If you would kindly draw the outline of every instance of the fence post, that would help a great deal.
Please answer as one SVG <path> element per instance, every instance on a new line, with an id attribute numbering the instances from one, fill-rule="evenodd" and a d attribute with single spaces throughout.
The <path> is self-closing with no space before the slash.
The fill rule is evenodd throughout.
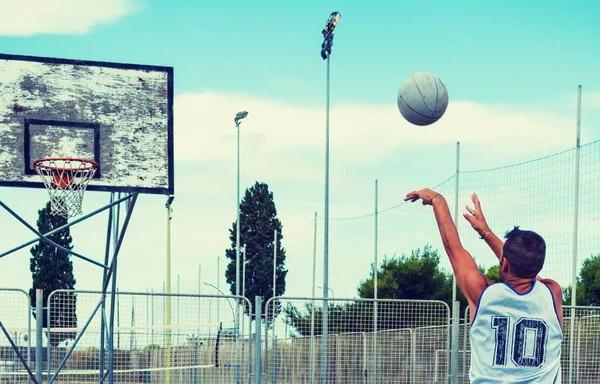
<path id="1" fill-rule="evenodd" d="M 43 305 L 43 289 L 36 289 L 36 379 L 40 384 L 42 381 L 42 376 L 43 344 L 43 317 L 44 312 Z M 48 340 L 50 340 L 50 333 L 48 328 Z M 48 341 L 48 348 L 50 348 L 50 344 Z M 47 362 L 50 364 L 50 361 Z"/>
<path id="2" fill-rule="evenodd" d="M 270 361 L 270 366 L 271 382 L 272 384 L 276 384 L 277 371 L 278 357 L 277 334 L 276 336 L 275 331 L 273 328 L 271 340 L 272 340 L 271 354 L 272 353 Z"/>
<path id="3" fill-rule="evenodd" d="M 580 143 L 581 127 L 581 94 L 582 88 L 579 84 L 577 91 L 577 111 L 576 134 L 575 170 L 574 181 L 574 200 L 573 225 L 572 258 L 571 302 L 570 328 L 569 363 L 568 383 L 573 384 L 574 354 L 574 340 L 576 313 L 577 284 L 578 238 L 578 217 L 579 211 L 580 167 L 581 147 Z"/>
<path id="4" fill-rule="evenodd" d="M 458 231 L 459 215 L 459 211 L 458 206 L 460 185 L 459 181 L 460 173 L 460 142 L 456 142 L 456 163 L 455 178 L 454 211 L 454 223 Z M 452 300 L 453 302 L 457 300 L 457 287 L 456 276 L 453 272 L 453 283 Z"/>
<path id="5" fill-rule="evenodd" d="M 378 203 L 378 180 L 375 180 L 375 210 L 374 214 L 375 218 L 374 239 L 374 271 L 373 275 L 374 293 L 374 298 L 373 305 L 374 307 L 373 318 L 373 382 L 378 383 L 378 373 L 377 369 L 378 359 L 378 345 L 377 341 L 378 333 Z"/>
<path id="6" fill-rule="evenodd" d="M 451 358 L 450 381 L 451 384 L 458 384 L 458 367 L 459 345 L 460 318 L 459 314 L 460 308 L 460 303 L 458 300 L 453 302 L 452 317 L 452 329 Z"/>
<path id="7" fill-rule="evenodd" d="M 368 380 L 368 369 L 367 348 L 367 339 L 366 334 L 364 331 L 362 334 L 363 357 L 362 358 L 363 363 L 362 376 L 362 382 L 363 384 L 367 384 Z"/>
<path id="8" fill-rule="evenodd" d="M 463 345 L 463 349 L 462 376 L 463 378 L 462 383 L 465 384 L 466 382 L 467 372 L 466 368 L 467 360 L 467 350 L 469 346 L 468 344 L 470 328 L 469 319 L 470 315 L 469 308 L 468 305 L 465 310 L 464 317 L 464 322 Z"/>
<path id="9" fill-rule="evenodd" d="M 417 349 L 416 346 L 416 334 L 414 329 L 409 329 L 410 331 L 411 338 L 410 367 L 409 366 L 410 372 L 410 384 L 414 384 L 416 381 L 416 361 L 417 363 L 416 354 Z"/>
<path id="10" fill-rule="evenodd" d="M 261 320 L 262 316 L 261 309 L 262 303 L 261 296 L 255 296 L 255 335 L 254 339 L 255 345 L 254 375 L 254 384 L 260 384 L 262 375 L 261 370 L 261 348 L 262 344 L 261 337 Z"/>

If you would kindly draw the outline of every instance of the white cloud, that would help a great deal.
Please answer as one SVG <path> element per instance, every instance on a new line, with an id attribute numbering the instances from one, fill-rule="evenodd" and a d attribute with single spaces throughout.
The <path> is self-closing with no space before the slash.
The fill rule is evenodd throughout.
<path id="1" fill-rule="evenodd" d="M 485 156 L 502 156 L 504 165 L 506 156 L 526 156 L 530 158 L 565 148 L 565 143 L 574 142 L 572 130 L 564 128 L 572 125 L 570 119 L 542 107 L 530 108 L 500 105 L 486 105 L 465 101 L 452 101 L 443 119 L 429 127 L 412 126 L 402 118 L 393 102 L 388 105 L 348 104 L 334 104 L 331 109 L 330 140 L 331 155 L 336 164 L 346 167 L 363 164 L 376 164 L 402 150 L 420 148 L 424 151 L 433 145 L 447 145 L 460 141 L 476 150 L 485 145 Z M 269 175 L 284 178 L 293 175 L 293 179 L 320 180 L 324 155 L 325 117 L 324 107 L 304 107 L 242 95 L 226 95 L 207 92 L 177 96 L 175 104 L 176 131 L 175 136 L 177 161 L 226 161 L 236 157 L 236 131 L 233 118 L 238 110 L 249 110 L 249 115 L 241 124 L 241 149 L 244 167 L 251 172 L 259 169 Z M 543 145 L 530 145 L 540 142 L 542 137 Z"/>
<path id="2" fill-rule="evenodd" d="M 138 0 L 7 0 L 0 0 L 0 36 L 29 36 L 37 34 L 84 34 L 89 32 L 94 26 L 105 23 L 113 22 L 140 9 L 143 4 Z"/>

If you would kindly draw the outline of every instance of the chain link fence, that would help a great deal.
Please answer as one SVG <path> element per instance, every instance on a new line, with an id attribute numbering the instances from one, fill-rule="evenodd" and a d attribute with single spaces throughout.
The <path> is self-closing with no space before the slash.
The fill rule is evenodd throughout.
<path id="1" fill-rule="evenodd" d="M 437 382 L 445 382 L 449 366 L 448 355 L 438 353 L 449 349 L 450 311 L 446 303 L 438 301 L 351 299 L 274 298 L 266 303 L 267 312 L 272 314 L 276 308 L 283 308 L 273 323 L 266 326 L 265 333 L 267 337 L 265 371 L 269 383 L 316 383 L 325 374 L 328 383 L 432 383 L 432 378 L 437 377 Z M 324 327 L 325 307 L 327 312 L 327 333 Z"/>
<path id="2" fill-rule="evenodd" d="M 100 292 L 76 291 L 55 291 L 49 297 L 47 325 L 42 332 L 42 357 L 44 382 L 80 384 L 107 381 L 111 360 L 114 383 L 190 384 L 211 383 L 254 383 L 255 363 L 259 359 L 262 383 L 318 383 L 324 375 L 329 383 L 447 383 L 450 377 L 451 325 L 450 309 L 445 302 L 438 301 L 317 298 L 277 298 L 269 300 L 264 308 L 274 321 L 258 325 L 264 328 L 264 337 L 260 337 L 261 355 L 254 355 L 256 323 L 248 316 L 253 306 L 245 299 L 234 296 L 178 295 L 140 293 L 116 293 L 114 305 L 109 294 L 104 299 Z M 24 366 L 35 367 L 37 340 L 28 293 L 20 290 L 2 289 L 0 293 L 2 308 L 0 343 L 0 383 L 32 383 Z M 568 307 L 564 309 L 564 340 L 562 354 L 562 378 L 565 383 L 600 383 L 600 307 Z M 458 383 L 469 383 L 470 348 L 468 308 L 459 324 L 458 367 Z M 164 311 L 170 298 L 173 310 L 170 326 Z M 108 320 L 102 325 L 102 316 L 109 320 L 111 307 L 115 312 L 112 325 Z M 327 306 L 327 334 L 322 320 Z M 74 311 L 75 318 L 68 314 Z"/>

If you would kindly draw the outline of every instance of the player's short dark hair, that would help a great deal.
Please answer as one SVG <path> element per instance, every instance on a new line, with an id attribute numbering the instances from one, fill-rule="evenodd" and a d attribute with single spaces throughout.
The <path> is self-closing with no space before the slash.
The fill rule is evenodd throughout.
<path id="1" fill-rule="evenodd" d="M 544 264 L 546 251 L 546 245 L 544 239 L 538 234 L 532 231 L 526 230 L 520 230 L 518 226 L 515 226 L 514 229 L 506 233 L 505 238 L 506 240 L 503 247 L 503 255 L 508 261 L 512 275 L 523 278 L 535 278 L 541 270 Z"/>

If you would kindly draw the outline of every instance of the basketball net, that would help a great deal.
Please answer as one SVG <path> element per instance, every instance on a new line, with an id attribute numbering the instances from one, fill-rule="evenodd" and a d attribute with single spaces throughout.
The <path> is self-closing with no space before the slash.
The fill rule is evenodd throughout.
<path id="1" fill-rule="evenodd" d="M 82 204 L 83 196 L 89 182 L 93 177 L 96 171 L 98 165 L 94 161 L 85 159 L 63 158 L 47 158 L 34 161 L 33 167 L 36 172 L 41 178 L 49 194 L 51 205 L 51 215 L 59 215 L 67 218 L 82 214 Z"/>

